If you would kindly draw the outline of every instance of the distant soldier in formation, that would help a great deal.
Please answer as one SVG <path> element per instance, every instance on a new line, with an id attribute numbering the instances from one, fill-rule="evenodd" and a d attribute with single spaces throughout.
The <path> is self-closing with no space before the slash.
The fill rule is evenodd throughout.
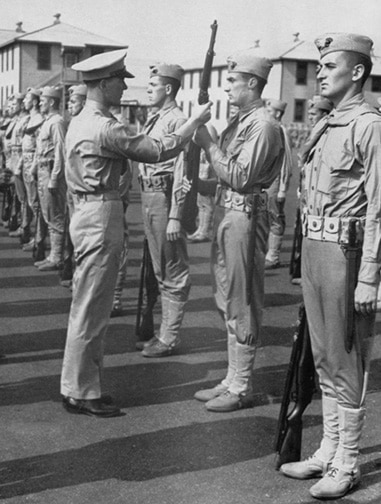
<path id="1" fill-rule="evenodd" d="M 44 220 L 47 224 L 51 248 L 50 253 L 46 259 L 34 262 L 40 271 L 49 271 L 58 270 L 62 262 L 64 242 L 64 226 L 66 202 L 66 185 L 64 173 L 65 163 L 65 143 L 66 126 L 63 118 L 59 112 L 59 108 L 61 97 L 61 90 L 51 87 L 44 87 L 41 94 L 40 105 L 41 112 L 46 117 L 38 136 L 36 153 L 33 170 L 37 170 L 40 204 Z"/>

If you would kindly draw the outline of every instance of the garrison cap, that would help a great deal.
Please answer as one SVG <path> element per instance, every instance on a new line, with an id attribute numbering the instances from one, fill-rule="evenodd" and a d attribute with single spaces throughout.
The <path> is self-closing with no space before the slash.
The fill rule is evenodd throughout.
<path id="1" fill-rule="evenodd" d="M 329 112 L 333 109 L 333 105 L 330 100 L 326 98 L 319 95 L 314 95 L 308 102 L 309 109 L 314 108 L 321 110 L 324 110 Z"/>
<path id="2" fill-rule="evenodd" d="M 157 76 L 173 78 L 181 83 L 182 78 L 184 74 L 184 69 L 179 65 L 175 64 L 171 64 L 160 62 L 150 65 L 150 77 Z"/>
<path id="3" fill-rule="evenodd" d="M 23 100 L 25 98 L 25 94 L 24 93 L 16 92 L 15 94 L 14 92 L 13 99 L 18 100 Z"/>
<path id="4" fill-rule="evenodd" d="M 287 104 L 286 102 L 276 99 L 271 98 L 266 101 L 266 105 L 268 105 L 282 112 L 283 112 L 286 110 Z"/>
<path id="5" fill-rule="evenodd" d="M 58 88 L 49 86 L 47 86 L 42 88 L 41 97 L 44 97 L 57 99 L 61 99 L 61 96 L 62 90 Z"/>
<path id="6" fill-rule="evenodd" d="M 371 50 L 373 45 L 373 41 L 369 37 L 351 33 L 329 33 L 324 35 L 323 35 L 315 40 L 315 44 L 320 52 L 321 58 L 327 54 L 338 51 L 346 51 L 358 53 L 364 55 L 371 61 Z"/>
<path id="7" fill-rule="evenodd" d="M 258 48 L 252 47 L 245 50 L 242 50 L 235 53 L 227 58 L 228 68 L 228 72 L 237 72 L 248 73 L 259 77 L 267 81 L 270 70 L 274 64 L 267 58 L 258 56 L 257 54 Z"/>
<path id="8" fill-rule="evenodd" d="M 128 78 L 132 78 L 135 76 L 127 71 L 124 62 L 127 53 L 126 49 L 111 51 L 95 55 L 87 59 L 73 65 L 72 69 L 82 72 L 83 81 L 91 81 L 104 79 L 113 77 Z"/>
<path id="9" fill-rule="evenodd" d="M 80 84 L 78 85 L 74 85 L 69 88 L 69 94 L 70 96 L 75 95 L 80 95 L 86 97 L 87 95 L 87 86 L 84 84 Z"/>
<path id="10" fill-rule="evenodd" d="M 26 94 L 31 94 L 37 97 L 40 97 L 42 93 L 42 90 L 37 88 L 29 87 L 28 87 L 26 91 Z"/>

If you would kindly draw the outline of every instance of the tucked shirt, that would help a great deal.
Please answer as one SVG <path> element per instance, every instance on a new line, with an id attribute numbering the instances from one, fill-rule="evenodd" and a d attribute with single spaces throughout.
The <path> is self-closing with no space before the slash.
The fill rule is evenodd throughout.
<path id="1" fill-rule="evenodd" d="M 183 177 L 185 174 L 184 155 L 182 152 L 177 158 L 154 164 L 148 163 L 140 164 L 139 167 L 140 174 L 145 177 L 149 177 L 153 175 L 158 175 L 173 174 L 173 179 L 171 205 L 169 218 L 180 219 L 184 200 L 182 197 L 182 189 Z M 186 118 L 184 114 L 178 106 L 174 99 L 164 108 L 151 117 L 145 126 L 144 130 L 150 137 L 158 140 L 164 135 L 175 131 L 186 122 Z"/>
<path id="2" fill-rule="evenodd" d="M 37 163 L 46 162 L 51 162 L 52 167 L 49 186 L 53 188 L 57 188 L 60 181 L 64 180 L 65 154 L 65 143 L 66 125 L 64 120 L 58 112 L 51 112 L 46 118 L 41 128 L 37 138 L 36 153 L 36 157 L 35 158 Z"/>
<path id="3" fill-rule="evenodd" d="M 37 137 L 41 126 L 43 122 L 43 116 L 38 112 L 29 116 L 24 128 L 24 134 L 22 138 L 22 149 L 23 153 L 31 153 L 36 150 L 37 142 Z"/>
<path id="4" fill-rule="evenodd" d="M 308 214 L 327 217 L 365 217 L 365 226 L 359 280 L 368 283 L 378 283 L 381 264 L 381 118 L 372 107 L 366 104 L 361 93 L 341 104 L 341 105 L 318 123 L 311 133 L 310 150 L 306 153 L 305 178 L 305 209 Z"/>
<path id="5" fill-rule="evenodd" d="M 153 163 L 169 159 L 179 153 L 187 139 L 173 133 L 165 135 L 158 139 L 153 139 L 144 134 L 130 135 L 126 127 L 117 121 L 106 108 L 96 101 L 88 99 L 84 108 L 79 115 L 71 120 L 66 138 L 67 163 L 65 172 L 69 190 L 74 193 L 79 192 L 92 193 L 90 192 L 118 191 L 120 178 L 126 158 L 137 161 L 143 161 Z"/>
<path id="6" fill-rule="evenodd" d="M 218 152 L 213 156 L 212 165 L 220 181 L 229 186 L 234 190 L 243 193 L 250 193 L 254 186 L 261 186 L 267 189 L 275 179 L 279 175 L 284 153 L 283 141 L 279 123 L 275 122 L 262 105 L 262 100 L 256 100 L 249 110 L 239 112 L 232 120 L 228 126 L 221 134 L 220 147 L 223 152 Z"/>

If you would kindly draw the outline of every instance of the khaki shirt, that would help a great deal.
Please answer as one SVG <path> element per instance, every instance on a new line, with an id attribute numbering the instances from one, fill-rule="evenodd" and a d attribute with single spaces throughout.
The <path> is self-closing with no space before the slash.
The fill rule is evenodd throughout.
<path id="1" fill-rule="evenodd" d="M 178 154 L 187 140 L 173 133 L 163 136 L 159 139 L 154 139 L 142 134 L 131 136 L 125 127 L 111 116 L 110 112 L 98 102 L 88 99 L 84 108 L 79 115 L 71 120 L 66 138 L 66 148 L 68 160 L 66 167 L 66 177 L 70 192 L 89 192 L 118 191 L 120 178 L 125 158 L 137 161 L 152 163 L 168 159 Z"/>
<path id="2" fill-rule="evenodd" d="M 171 203 L 169 218 L 180 219 L 184 200 L 182 197 L 182 189 L 183 176 L 185 175 L 184 156 L 182 152 L 178 157 L 164 162 L 153 164 L 145 163 L 139 164 L 139 171 L 142 176 L 147 177 L 154 175 L 158 175 L 173 174 L 173 181 Z M 158 139 L 164 135 L 175 131 L 185 123 L 187 119 L 182 111 L 177 105 L 176 101 L 172 101 L 169 105 L 162 109 L 149 119 L 144 129 L 151 138 Z"/>
<path id="3" fill-rule="evenodd" d="M 35 159 L 37 163 L 48 162 L 52 163 L 49 186 L 52 188 L 57 188 L 59 183 L 64 179 L 65 155 L 65 143 L 66 125 L 64 120 L 58 112 L 53 112 L 48 115 L 42 125 L 39 133 L 37 137 L 36 154 Z"/>
<path id="4" fill-rule="evenodd" d="M 43 122 L 43 118 L 40 113 L 36 113 L 29 116 L 28 120 L 25 124 L 24 133 L 22 140 L 22 149 L 23 153 L 31 153 L 35 152 L 37 145 L 37 138 L 39 131 L 39 129 Z"/>
<path id="5" fill-rule="evenodd" d="M 232 120 L 228 126 L 221 134 L 220 146 L 222 151 L 214 155 L 212 162 L 213 168 L 220 180 L 236 191 L 243 193 L 249 193 L 253 190 L 253 186 L 261 186 L 267 189 L 279 174 L 283 160 L 284 148 L 279 124 L 269 116 L 262 104 L 262 100 L 257 100 L 249 110 L 239 112 Z"/>
<path id="6" fill-rule="evenodd" d="M 309 152 L 305 168 L 305 202 L 307 214 L 330 217 L 366 217 L 359 281 L 378 284 L 381 264 L 381 116 L 364 101 L 362 94 L 358 94 L 327 115 L 325 131 L 320 120 L 315 129 L 320 128 L 323 132 Z M 312 130 L 311 137 L 315 134 Z"/>
<path id="7" fill-rule="evenodd" d="M 11 161 L 11 169 L 15 175 L 21 175 L 22 169 L 22 147 L 21 149 L 22 142 L 25 126 L 29 119 L 29 114 L 20 114 L 15 118 L 15 122 L 14 127 L 12 131 L 10 142 L 12 152 Z"/>

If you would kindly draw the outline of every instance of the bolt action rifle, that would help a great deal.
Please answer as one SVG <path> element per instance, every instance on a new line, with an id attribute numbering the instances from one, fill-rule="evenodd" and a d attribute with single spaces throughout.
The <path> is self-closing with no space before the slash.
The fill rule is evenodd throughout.
<path id="1" fill-rule="evenodd" d="M 312 353 L 305 307 L 302 303 L 299 308 L 299 316 L 296 329 L 293 338 L 293 343 L 290 361 L 287 374 L 284 391 L 278 423 L 275 446 L 276 456 L 276 469 L 279 469 L 281 465 L 285 463 L 299 461 L 301 456 L 302 428 L 303 428 L 302 415 L 309 404 L 316 389 L 315 382 L 315 370 Z M 289 412 L 291 400 L 294 404 L 290 412 Z"/>
<path id="2" fill-rule="evenodd" d="M 143 256 L 141 266 L 140 281 L 138 299 L 135 333 L 138 337 L 140 341 L 147 341 L 154 336 L 154 327 L 153 310 L 159 295 L 159 289 L 157 280 L 153 268 L 152 261 L 149 250 L 147 238 L 145 236 L 143 244 Z M 144 296 L 146 299 L 146 303 L 143 308 Z"/>
<path id="3" fill-rule="evenodd" d="M 197 205 L 197 196 L 201 148 L 191 141 L 189 146 L 184 155 L 184 160 L 186 168 L 186 177 L 191 183 L 191 187 L 185 199 L 182 215 L 182 224 L 186 232 L 190 234 L 194 233 L 197 227 L 196 222 L 198 210 Z M 208 89 L 210 84 L 210 80 L 214 54 L 214 47 L 217 29 L 217 20 L 211 26 L 212 31 L 208 50 L 206 54 L 205 61 L 201 77 L 198 101 L 200 105 L 207 103 L 209 99 Z"/>
<path id="4" fill-rule="evenodd" d="M 291 257 L 289 271 L 291 278 L 301 278 L 301 258 L 302 238 L 302 234 L 301 213 L 299 204 L 296 211 L 296 215 L 294 227 L 294 233 L 293 237 Z"/>

